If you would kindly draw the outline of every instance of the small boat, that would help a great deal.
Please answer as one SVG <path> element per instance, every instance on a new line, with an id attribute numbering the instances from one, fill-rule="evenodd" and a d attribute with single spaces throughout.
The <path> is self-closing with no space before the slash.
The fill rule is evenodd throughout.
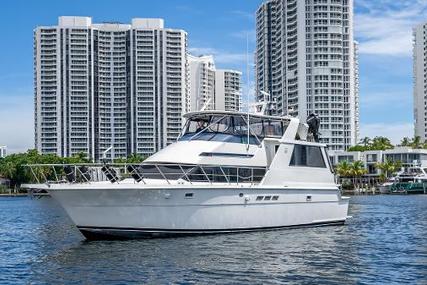
<path id="1" fill-rule="evenodd" d="M 387 181 L 383 183 L 378 187 L 381 194 L 390 194 L 391 192 L 391 187 L 395 182 L 394 180 L 391 180 Z"/>
<path id="2" fill-rule="evenodd" d="M 78 166 L 64 166 L 65 180 L 31 187 L 45 189 L 65 210 L 80 231 L 87 239 L 138 238 L 242 232 L 313 226 L 343 225 L 348 217 L 349 198 L 341 196 L 324 144 L 317 142 L 316 124 L 301 123 L 297 118 L 272 116 L 264 113 L 246 113 L 219 111 L 201 111 L 187 114 L 182 133 L 177 141 L 147 159 L 141 165 L 126 165 L 124 173 L 115 165 L 104 164 L 96 169 L 102 171 L 105 181 L 94 181 L 97 176 L 85 166 L 84 170 Z M 33 168 L 39 165 L 29 165 Z"/>

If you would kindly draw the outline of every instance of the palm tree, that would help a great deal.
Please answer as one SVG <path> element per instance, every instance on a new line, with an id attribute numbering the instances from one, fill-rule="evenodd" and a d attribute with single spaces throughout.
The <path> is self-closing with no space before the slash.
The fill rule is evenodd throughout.
<path id="1" fill-rule="evenodd" d="M 133 153 L 129 155 L 126 160 L 127 163 L 139 163 L 143 162 L 145 158 L 142 156 L 138 154 L 134 153 Z"/>
<path id="2" fill-rule="evenodd" d="M 382 180 L 385 180 L 389 178 L 392 174 L 396 172 L 400 169 L 402 164 L 401 163 L 400 161 L 396 161 L 388 160 L 387 159 L 383 162 L 376 163 L 376 167 L 382 171 L 381 176 Z"/>
<path id="3" fill-rule="evenodd" d="M 411 142 L 411 141 L 408 137 L 405 137 L 401 140 L 401 144 L 399 145 L 404 146 L 410 146 Z"/>
<path id="4" fill-rule="evenodd" d="M 362 138 L 359 142 L 359 144 L 363 145 L 366 149 L 367 148 L 371 145 L 371 139 L 369 137 L 366 137 Z"/>
<path id="5" fill-rule="evenodd" d="M 361 177 L 367 173 L 367 170 L 366 170 L 363 162 L 361 161 L 356 161 L 351 164 L 351 173 L 354 179 L 354 185 L 356 185 L 356 183 L 357 179 L 361 180 Z M 360 180 L 359 182 L 361 182 Z"/>
<path id="6" fill-rule="evenodd" d="M 351 176 L 351 163 L 350 163 L 346 160 L 344 160 L 340 162 L 339 163 L 336 167 L 336 171 L 338 175 L 342 178 L 343 177 L 347 177 Z"/>
<path id="7" fill-rule="evenodd" d="M 421 137 L 419 136 L 415 136 L 412 140 L 410 144 L 411 147 L 415 149 L 420 148 L 422 148 L 423 143 L 422 145 Z"/>
<path id="8" fill-rule="evenodd" d="M 376 136 L 372 141 L 371 148 L 373 150 L 380 150 L 393 149 L 394 147 L 391 143 L 391 142 L 388 138 L 380 136 Z"/>

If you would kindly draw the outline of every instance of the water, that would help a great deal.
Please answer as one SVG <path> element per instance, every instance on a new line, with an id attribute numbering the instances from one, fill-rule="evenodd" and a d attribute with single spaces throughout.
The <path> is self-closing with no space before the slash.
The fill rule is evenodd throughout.
<path id="1" fill-rule="evenodd" d="M 59 206 L 50 198 L 35 199 L 23 198 L 0 198 L 0 284 L 61 284 L 65 284 L 192 283 L 232 283 L 341 284 L 396 284 L 400 283 L 427 284 L 427 196 L 386 196 L 352 197 L 350 213 L 353 217 L 346 226 L 315 228 L 239 234 L 146 240 L 86 242 Z"/>

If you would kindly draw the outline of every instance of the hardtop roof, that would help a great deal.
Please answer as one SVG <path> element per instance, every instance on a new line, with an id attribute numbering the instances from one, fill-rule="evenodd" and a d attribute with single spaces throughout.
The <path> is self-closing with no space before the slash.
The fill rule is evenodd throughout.
<path id="1" fill-rule="evenodd" d="M 207 111 L 200 111 L 190 112 L 183 115 L 183 117 L 187 119 L 194 116 L 201 115 L 224 115 L 237 116 L 235 115 L 247 116 L 249 114 L 248 113 L 244 112 L 232 111 L 210 110 L 205 110 Z M 251 113 L 249 113 L 250 117 L 254 117 L 267 119 L 284 120 L 289 120 L 294 119 L 292 120 L 296 120 L 298 119 L 293 117 L 287 116 L 278 116 L 266 115 Z"/>

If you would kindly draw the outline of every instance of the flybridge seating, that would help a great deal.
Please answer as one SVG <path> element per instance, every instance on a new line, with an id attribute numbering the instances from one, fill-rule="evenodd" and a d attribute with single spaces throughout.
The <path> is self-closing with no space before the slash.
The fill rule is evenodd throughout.
<path id="1" fill-rule="evenodd" d="M 205 111 L 192 113 L 185 115 L 188 119 L 178 140 L 183 141 L 199 140 L 206 141 L 213 141 L 248 144 L 249 139 L 249 144 L 260 145 L 264 138 L 281 138 L 289 125 L 289 119 L 269 116 L 249 114 L 249 116 L 243 113 L 221 112 L 215 111 L 209 112 Z"/>
<path id="2" fill-rule="evenodd" d="M 243 183 L 258 184 L 263 178 L 266 172 L 266 167 L 260 167 L 230 166 L 208 165 L 202 165 L 154 163 L 144 163 L 139 165 L 131 164 L 65 164 L 42 164 L 26 165 L 38 183 L 52 184 L 65 183 L 88 183 L 104 181 L 109 181 L 112 183 L 120 183 L 127 178 L 133 178 L 134 183 L 150 184 L 155 184 L 155 180 L 162 180 L 169 184 L 175 181 L 189 182 L 190 184 L 198 182 L 217 183 Z"/>

